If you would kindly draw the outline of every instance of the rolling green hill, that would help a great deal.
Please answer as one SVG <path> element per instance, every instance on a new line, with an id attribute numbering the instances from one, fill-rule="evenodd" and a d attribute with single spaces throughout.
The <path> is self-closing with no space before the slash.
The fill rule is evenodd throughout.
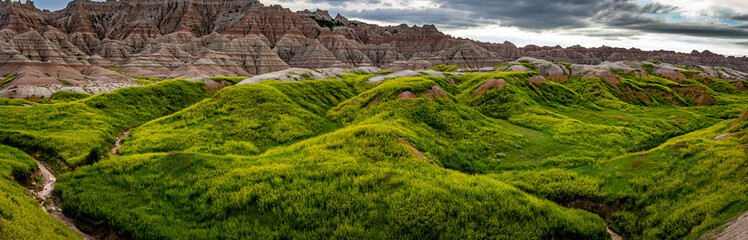
<path id="1" fill-rule="evenodd" d="M 106 223 L 115 232 L 137 239 L 503 239 L 609 239 L 605 224 L 627 239 L 695 239 L 748 209 L 748 94 L 719 79 L 672 81 L 662 78 L 612 72 L 612 76 L 576 76 L 563 81 L 548 80 L 532 72 L 502 72 L 390 78 L 376 84 L 367 80 L 383 73 L 349 73 L 333 79 L 293 82 L 269 81 L 227 87 L 210 97 L 201 83 L 175 80 L 93 96 L 62 94 L 54 101 L 25 107 L 12 101 L 0 107 L 0 143 L 30 152 L 39 152 L 42 159 L 68 171 L 59 177 L 56 192 L 68 217 Z M 107 155 L 118 133 L 131 128 L 117 156 Z M 31 166 L 13 172 L 24 176 Z"/>

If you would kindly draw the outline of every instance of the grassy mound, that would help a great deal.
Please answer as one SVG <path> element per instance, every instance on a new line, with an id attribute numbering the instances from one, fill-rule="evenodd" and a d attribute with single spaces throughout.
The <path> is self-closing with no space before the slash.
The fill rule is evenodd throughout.
<path id="1" fill-rule="evenodd" d="M 600 216 L 574 208 L 586 209 L 603 216 L 614 230 L 631 239 L 667 239 L 694 238 L 748 208 L 746 109 L 748 105 L 748 94 L 726 86 L 722 79 L 701 78 L 675 81 L 635 74 L 605 72 L 554 82 L 530 72 L 464 74 L 445 77 L 425 76 L 386 79 L 380 83 L 369 83 L 367 79 L 384 73 L 349 72 L 337 80 L 314 80 L 299 82 L 269 81 L 225 88 L 208 99 L 200 83 L 169 81 L 66 102 L 61 101 L 29 107 L 1 106 L 0 139 L 26 150 L 50 153 L 74 166 L 96 162 L 88 160 L 111 147 L 115 134 L 136 125 L 120 150 L 122 157 L 105 159 L 61 176 L 58 186 L 67 215 L 108 223 L 114 230 L 139 239 L 332 238 L 411 239 L 485 239 L 608 239 Z M 11 175 L 21 177 L 32 171 L 18 170 Z M 436 69 L 449 72 L 451 67 L 441 66 Z M 696 78 L 703 75 L 694 72 L 687 77 Z"/>
<path id="2" fill-rule="evenodd" d="M 180 151 L 220 154 L 253 155 L 272 147 L 311 137 L 335 128 L 335 124 L 318 115 L 352 95 L 343 82 L 330 80 L 322 80 L 311 82 L 267 82 L 260 84 L 250 84 L 227 88 L 220 92 L 212 99 L 207 99 L 183 111 L 147 124 L 133 131 L 121 151 L 123 154 Z"/>
<path id="3" fill-rule="evenodd" d="M 256 157 L 225 157 L 197 154 L 160 154 L 136 155 L 108 160 L 64 176 L 59 185 L 68 212 L 75 215 L 108 220 L 112 225 L 141 239 L 181 238 L 198 239 L 273 238 L 319 239 L 324 238 L 418 239 L 482 239 L 486 238 L 523 239 L 558 238 L 581 239 L 608 239 L 600 218 L 585 211 L 565 209 L 551 202 L 530 196 L 511 186 L 489 178 L 464 174 L 439 168 L 415 156 L 400 139 L 405 136 L 402 130 L 382 124 L 365 124 L 347 128 L 286 147 L 273 150 Z"/>
<path id="4" fill-rule="evenodd" d="M 90 163 L 85 161 L 87 155 L 102 155 L 108 151 L 114 141 L 114 137 L 118 131 L 166 115 L 193 104 L 206 97 L 203 84 L 185 81 L 165 81 L 160 83 L 141 87 L 123 88 L 111 93 L 102 94 L 76 101 L 56 104 L 42 104 L 29 107 L 0 106 L 0 118 L 4 119 L 0 124 L 0 143 L 19 148 L 29 152 L 41 152 L 43 159 L 57 169 L 64 169 Z M 63 165 L 58 164 L 54 159 L 62 160 Z"/>
<path id="5" fill-rule="evenodd" d="M 389 80 L 372 89 L 362 93 L 348 101 L 342 103 L 328 112 L 328 117 L 345 126 L 352 126 L 364 124 L 382 124 L 399 127 L 406 132 L 405 138 L 417 149 L 421 150 L 426 158 L 444 167 L 469 172 L 485 172 L 499 167 L 498 154 L 525 142 L 521 134 L 511 132 L 499 124 L 499 120 L 489 118 L 474 110 L 460 103 L 448 93 L 457 91 L 446 79 L 430 77 L 416 77 Z M 412 93 L 415 98 L 402 99 L 404 93 Z"/>
<path id="6" fill-rule="evenodd" d="M 717 227 L 731 217 L 748 209 L 748 153 L 738 137 L 730 137 L 720 140 L 712 139 L 727 130 L 728 120 L 711 127 L 671 139 L 661 146 L 646 152 L 626 155 L 603 162 L 598 165 L 579 169 L 580 172 L 594 176 L 604 180 L 599 190 L 606 195 L 610 202 L 619 203 L 621 208 L 611 215 L 612 226 L 625 236 L 648 239 L 664 239 L 676 236 L 695 239 L 708 230 Z"/>
<path id="7" fill-rule="evenodd" d="M 24 188 L 13 180 L 27 180 L 31 176 L 31 172 L 38 168 L 35 161 L 25 153 L 19 150 L 4 145 L 0 145 L 0 238 L 5 239 L 81 239 L 78 235 L 61 223 L 55 220 L 41 209 L 37 200 L 27 195 Z"/>
<path id="8" fill-rule="evenodd" d="M 50 99 L 54 102 L 69 102 L 87 98 L 91 96 L 90 94 L 74 92 L 62 91 L 58 91 L 53 94 Z"/>

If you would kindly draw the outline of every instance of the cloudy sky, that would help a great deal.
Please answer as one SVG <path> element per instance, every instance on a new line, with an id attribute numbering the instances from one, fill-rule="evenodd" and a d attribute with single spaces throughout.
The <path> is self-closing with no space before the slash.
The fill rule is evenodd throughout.
<path id="1" fill-rule="evenodd" d="M 463 37 L 492 42 L 510 41 L 520 46 L 531 44 L 571 46 L 577 44 L 588 47 L 596 47 L 602 45 L 650 50 L 666 49 L 684 52 L 709 50 L 721 54 L 741 56 L 748 56 L 748 0 L 532 0 L 495 0 L 491 1 L 471 0 L 259 0 L 266 5 L 279 4 L 292 10 L 315 9 L 326 9 L 334 16 L 337 12 L 351 19 L 386 25 L 397 25 L 403 23 L 411 25 L 435 24 L 440 30 L 457 37 Z M 35 0 L 37 7 L 55 10 L 66 6 L 66 0 Z"/>

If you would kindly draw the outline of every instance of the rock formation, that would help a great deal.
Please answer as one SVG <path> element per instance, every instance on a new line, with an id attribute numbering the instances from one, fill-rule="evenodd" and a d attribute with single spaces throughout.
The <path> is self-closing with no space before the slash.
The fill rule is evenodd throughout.
<path id="1" fill-rule="evenodd" d="M 369 67 L 398 70 L 429 68 L 438 64 L 456 65 L 466 68 L 492 67 L 524 57 L 531 57 L 546 61 L 593 65 L 626 60 L 650 60 L 696 67 L 708 74 L 724 78 L 747 78 L 742 72 L 748 72 L 748 58 L 727 57 L 706 51 L 702 52 L 680 53 L 669 51 L 647 51 L 609 47 L 585 48 L 580 46 L 564 47 L 517 46 L 509 42 L 499 43 L 488 43 L 453 37 L 442 33 L 434 25 L 416 26 L 380 26 L 349 20 L 339 15 L 333 17 L 323 10 L 293 12 L 278 5 L 266 6 L 256 0 L 110 0 L 102 2 L 87 0 L 74 0 L 61 10 L 53 12 L 40 10 L 32 4 L 0 0 L 0 73 L 21 75 L 19 79 L 12 82 L 11 86 L 30 85 L 34 86 L 61 85 L 61 81 L 87 83 L 91 80 L 116 82 L 134 80 L 133 76 L 166 78 L 192 76 L 238 75 L 247 76 L 294 68 Z M 561 65 L 549 66 L 547 79 L 562 80 L 570 75 L 572 70 Z M 654 75 L 670 78 L 679 78 L 678 72 L 664 71 Z M 521 66 L 513 66 L 511 70 L 523 70 Z"/>

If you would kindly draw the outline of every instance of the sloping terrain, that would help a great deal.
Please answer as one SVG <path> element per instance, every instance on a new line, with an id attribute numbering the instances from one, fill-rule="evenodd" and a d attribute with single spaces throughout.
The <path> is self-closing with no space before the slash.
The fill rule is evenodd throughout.
<path id="1" fill-rule="evenodd" d="M 33 182 L 35 177 L 32 173 L 38 169 L 37 164 L 32 158 L 22 151 L 4 145 L 0 145 L 0 238 L 5 239 L 81 239 L 76 233 L 70 230 L 64 225 L 51 217 L 40 207 L 38 201 L 25 193 L 25 188 L 17 184 L 16 181 L 28 183 Z"/>
<path id="2" fill-rule="evenodd" d="M 747 92 L 735 86 L 738 80 L 724 80 L 703 71 L 687 70 L 663 63 L 630 61 L 602 69 L 587 69 L 582 65 L 523 60 L 500 65 L 490 72 L 460 71 L 458 66 L 440 66 L 432 70 L 371 72 L 355 71 L 321 74 L 335 79 L 280 77 L 278 81 L 251 79 L 207 95 L 208 87 L 202 82 L 174 80 L 92 96 L 63 92 L 45 103 L 3 99 L 3 134 L 7 136 L 3 144 L 28 151 L 48 163 L 65 162 L 55 191 L 66 215 L 85 223 L 103 223 L 115 237 L 142 239 L 325 238 L 480 239 L 609 239 L 605 224 L 626 239 L 695 239 L 748 211 Z M 119 132 L 130 129 L 115 157 L 107 154 Z"/>
<path id="3" fill-rule="evenodd" d="M 456 65 L 463 68 L 491 68 L 502 63 L 528 57 L 554 62 L 596 65 L 628 60 L 651 61 L 682 65 L 696 70 L 718 72 L 712 75 L 727 79 L 745 79 L 748 75 L 748 58 L 718 55 L 707 51 L 686 53 L 605 47 L 589 48 L 574 46 L 566 48 L 532 46 L 518 47 L 511 43 L 487 43 L 453 37 L 440 32 L 434 25 L 414 26 L 380 26 L 349 20 L 339 15 L 333 18 L 323 10 L 293 12 L 278 5 L 266 6 L 256 0 L 231 0 L 218 2 L 211 0 L 148 0 L 104 1 L 74 0 L 61 10 L 53 12 L 39 10 L 32 2 L 0 1 L 0 75 L 4 78 L 0 84 L 0 97 L 9 98 L 48 97 L 59 90 L 96 94 L 153 80 L 193 77 L 249 76 L 293 68 L 335 68 L 374 67 L 393 70 L 429 68 L 441 64 Z"/>
<path id="4" fill-rule="evenodd" d="M 51 165 L 57 170 L 66 170 L 85 164 L 90 164 L 108 152 L 109 147 L 114 141 L 114 137 L 119 131 L 177 111 L 207 97 L 204 83 L 174 80 L 141 87 L 122 88 L 117 91 L 84 98 L 76 101 L 70 101 L 84 96 L 61 92 L 52 98 L 55 104 L 36 104 L 32 106 L 30 102 L 20 106 L 1 106 L 0 116 L 3 120 L 0 124 L 0 144 L 10 145 L 28 152 L 39 154 L 39 158 Z"/>

